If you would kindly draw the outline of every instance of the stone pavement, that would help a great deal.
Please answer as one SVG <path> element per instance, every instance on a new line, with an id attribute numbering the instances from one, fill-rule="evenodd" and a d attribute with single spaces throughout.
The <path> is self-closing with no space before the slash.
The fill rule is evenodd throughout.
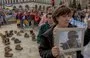
<path id="1" fill-rule="evenodd" d="M 31 37 L 29 38 L 24 38 L 24 34 L 21 35 L 23 36 L 18 36 L 14 35 L 11 37 L 19 38 L 17 39 L 21 40 L 21 46 L 24 48 L 22 49 L 24 50 L 20 51 L 15 50 L 15 45 L 17 44 L 14 44 L 14 41 L 10 40 L 11 43 L 10 46 L 12 50 L 12 51 L 10 52 L 14 54 L 12 58 L 40 58 L 38 50 L 38 45 L 36 41 L 32 41 Z M 5 30 L 9 30 L 7 31 L 11 30 L 15 30 L 19 31 L 19 30 L 16 25 L 17 24 L 12 24 L 10 25 L 6 25 L 1 27 L 0 29 L 0 33 L 4 33 Z M 4 48 L 5 46 L 2 42 L 1 36 L 0 38 L 0 58 L 5 58 L 4 55 Z M 28 33 L 30 35 L 28 31 L 25 31 L 25 33 Z M 37 31 L 34 32 L 37 34 Z M 11 39 L 11 38 L 10 37 L 10 39 Z"/>

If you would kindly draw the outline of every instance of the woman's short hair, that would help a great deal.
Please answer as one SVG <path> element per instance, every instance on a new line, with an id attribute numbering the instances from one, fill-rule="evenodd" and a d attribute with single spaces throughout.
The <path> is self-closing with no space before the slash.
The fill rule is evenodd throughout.
<path id="1" fill-rule="evenodd" d="M 54 11 L 52 15 L 53 21 L 57 24 L 58 24 L 58 20 L 57 22 L 56 18 L 63 15 L 67 15 L 71 13 L 71 9 L 65 6 L 61 6 L 59 7 Z"/>

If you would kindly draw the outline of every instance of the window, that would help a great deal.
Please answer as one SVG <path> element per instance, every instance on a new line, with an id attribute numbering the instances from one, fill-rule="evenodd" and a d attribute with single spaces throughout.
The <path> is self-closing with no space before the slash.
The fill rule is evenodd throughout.
<path id="1" fill-rule="evenodd" d="M 89 0 L 89 4 L 90 4 L 90 0 Z"/>
<path id="2" fill-rule="evenodd" d="M 11 3 L 10 2 L 10 0 L 7 0 L 7 4 Z"/>
<path id="3" fill-rule="evenodd" d="M 38 0 L 35 1 L 38 2 Z"/>
<path id="4" fill-rule="evenodd" d="M 22 2 L 23 2 L 23 0 L 19 1 Z"/>
<path id="5" fill-rule="evenodd" d="M 40 2 L 40 0 L 37 0 L 37 2 Z"/>
<path id="6" fill-rule="evenodd" d="M 25 0 L 21 1 L 24 2 L 24 1 Z"/>
<path id="7" fill-rule="evenodd" d="M 2 1 L 5 3 L 3 4 L 6 4 L 6 0 Z"/>
<path id="8" fill-rule="evenodd" d="M 45 6 L 43 6 L 43 10 L 45 10 Z"/>
<path id="9" fill-rule="evenodd" d="M 13 6 L 14 11 L 16 8 L 16 6 Z"/>
<path id="10" fill-rule="evenodd" d="M 11 3 L 13 3 L 13 0 L 11 0 Z"/>
<path id="11" fill-rule="evenodd" d="M 7 0 L 5 0 L 5 4 L 7 4 Z"/>
<path id="12" fill-rule="evenodd" d="M 37 0 L 32 0 L 35 2 Z"/>
<path id="13" fill-rule="evenodd" d="M 43 1 L 46 3 L 46 0 Z"/>
<path id="14" fill-rule="evenodd" d="M 38 9 L 39 10 L 41 10 L 42 6 L 40 5 Z"/>
<path id="15" fill-rule="evenodd" d="M 35 7 L 36 11 L 38 7 L 36 4 Z"/>
<path id="16" fill-rule="evenodd" d="M 25 3 L 27 0 L 24 0 Z"/>
<path id="17" fill-rule="evenodd" d="M 18 3 L 18 0 L 16 0 L 16 3 Z"/>
<path id="18" fill-rule="evenodd" d="M 22 2 L 22 0 L 19 0 L 19 2 Z"/>
<path id="19" fill-rule="evenodd" d="M 15 3 L 15 0 L 13 0 L 13 3 Z"/>
<path id="20" fill-rule="evenodd" d="M 19 8 L 22 9 L 22 7 L 23 6 L 19 5 Z"/>
<path id="21" fill-rule="evenodd" d="M 18 0 L 19 3 L 21 0 Z"/>
<path id="22" fill-rule="evenodd" d="M 11 2 L 11 0 L 8 0 L 9 5 Z"/>

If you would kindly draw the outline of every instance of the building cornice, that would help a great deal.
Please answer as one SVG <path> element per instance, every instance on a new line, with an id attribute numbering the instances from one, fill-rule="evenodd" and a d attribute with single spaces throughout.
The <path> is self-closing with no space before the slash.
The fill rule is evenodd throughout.
<path id="1" fill-rule="evenodd" d="M 23 2 L 13 3 L 10 4 L 18 4 L 29 3 L 35 3 L 46 4 L 51 5 L 51 3 L 39 2 L 29 1 L 25 1 L 27 2 Z"/>

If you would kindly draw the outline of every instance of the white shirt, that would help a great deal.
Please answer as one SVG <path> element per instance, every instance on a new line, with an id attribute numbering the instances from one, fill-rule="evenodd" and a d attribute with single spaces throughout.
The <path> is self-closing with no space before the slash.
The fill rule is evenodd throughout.
<path id="1" fill-rule="evenodd" d="M 89 43 L 84 49 L 83 53 L 82 53 L 84 57 L 85 58 L 90 58 L 90 41 Z"/>

